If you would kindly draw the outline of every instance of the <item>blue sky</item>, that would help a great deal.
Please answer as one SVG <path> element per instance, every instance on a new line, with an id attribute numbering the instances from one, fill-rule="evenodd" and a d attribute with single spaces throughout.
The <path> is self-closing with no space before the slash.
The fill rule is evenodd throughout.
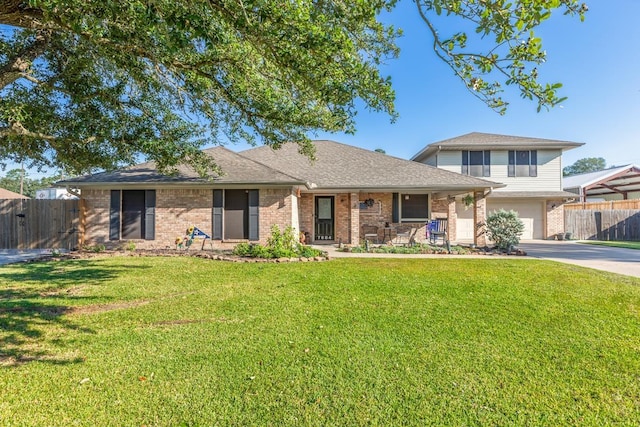
<path id="1" fill-rule="evenodd" d="M 565 152 L 563 165 L 568 165 L 583 157 L 604 157 L 609 165 L 640 164 L 640 26 L 636 23 L 640 12 L 640 0 L 618 0 L 614 2 L 602 0 L 587 0 L 589 11 L 584 22 L 575 17 L 562 16 L 558 13 L 537 31 L 548 54 L 547 63 L 538 68 L 542 79 L 548 82 L 562 81 L 561 95 L 570 97 L 561 107 L 537 113 L 535 102 L 521 100 L 517 91 L 508 91 L 503 96 L 511 103 L 505 116 L 500 116 L 470 94 L 449 68 L 433 54 L 432 41 L 425 25 L 419 18 L 412 0 L 401 0 L 395 10 L 383 19 L 404 30 L 404 36 L 397 41 L 401 49 L 400 57 L 384 66 L 384 72 L 391 76 L 397 97 L 395 106 L 401 117 L 393 124 L 386 115 L 360 111 L 357 118 L 357 133 L 353 135 L 319 133 L 313 137 L 330 139 L 369 149 L 381 148 L 391 155 L 403 158 L 410 158 L 429 143 L 475 131 L 482 132 L 565 140 L 586 143 L 583 147 Z M 247 147 L 231 145 L 230 149 L 239 150 Z M 447 35 L 447 28 L 442 27 L 440 32 Z"/>
<path id="2" fill-rule="evenodd" d="M 564 83 L 560 94 L 569 98 L 560 107 L 536 113 L 536 103 L 521 100 L 517 91 L 506 92 L 504 96 L 511 103 L 505 116 L 500 116 L 470 94 L 448 67 L 435 57 L 431 48 L 432 41 L 423 22 L 418 18 L 411 0 L 401 0 L 397 8 L 385 19 L 404 29 L 404 37 L 399 40 L 401 56 L 384 68 L 392 78 L 397 97 L 396 106 L 401 117 L 392 125 L 385 115 L 359 112 L 357 135 L 318 135 L 353 145 L 371 149 L 383 148 L 388 154 L 408 159 L 429 143 L 475 131 L 482 132 L 565 140 L 585 143 L 584 147 L 566 151 L 563 164 L 568 165 L 583 157 L 604 157 L 609 165 L 640 164 L 640 27 L 637 22 L 640 11 L 640 0 L 619 0 L 614 2 L 602 0 L 587 1 L 589 11 L 584 22 L 558 13 L 537 31 L 548 54 L 547 62 L 538 68 L 544 81 Z"/>

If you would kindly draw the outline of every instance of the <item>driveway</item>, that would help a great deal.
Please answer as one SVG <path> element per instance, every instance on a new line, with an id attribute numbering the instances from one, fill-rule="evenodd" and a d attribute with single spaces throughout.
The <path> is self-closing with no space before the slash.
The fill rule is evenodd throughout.
<path id="1" fill-rule="evenodd" d="M 640 277 L 640 250 L 627 249 L 603 246 L 584 244 L 568 241 L 544 241 L 523 241 L 518 247 L 526 251 L 529 256 L 582 266 L 630 276 Z"/>
<path id="2" fill-rule="evenodd" d="M 0 249 L 0 265 L 7 264 L 15 263 L 37 258 L 43 255 L 51 253 L 51 250 L 42 249 L 28 250 L 22 250 Z"/>

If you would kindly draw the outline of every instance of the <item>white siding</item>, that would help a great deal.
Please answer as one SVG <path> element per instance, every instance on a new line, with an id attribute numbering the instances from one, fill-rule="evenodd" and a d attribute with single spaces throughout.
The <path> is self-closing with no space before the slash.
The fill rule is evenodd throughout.
<path id="1" fill-rule="evenodd" d="M 422 163 L 426 164 L 430 166 L 437 167 L 437 155 L 432 155 L 423 160 Z"/>
<path id="2" fill-rule="evenodd" d="M 461 151 L 440 151 L 437 156 L 438 168 L 447 170 L 458 173 L 461 173 L 462 155 Z"/>
<path id="3" fill-rule="evenodd" d="M 491 151 L 491 175 L 488 179 L 508 185 L 494 191 L 562 191 L 561 150 L 537 150 L 537 159 L 538 163 L 537 172 L 537 177 L 508 177 L 508 151 Z"/>
<path id="4" fill-rule="evenodd" d="M 508 177 L 508 150 L 491 150 L 491 175 L 485 179 L 505 184 L 508 186 L 498 189 L 494 191 L 562 191 L 562 167 L 561 160 L 562 150 L 556 149 L 554 150 L 537 150 L 537 158 L 538 164 L 536 177 Z M 458 173 L 461 173 L 462 163 L 462 151 L 442 151 L 437 154 L 437 167 L 443 169 Z M 436 156 L 432 156 L 424 161 L 433 163 Z"/>

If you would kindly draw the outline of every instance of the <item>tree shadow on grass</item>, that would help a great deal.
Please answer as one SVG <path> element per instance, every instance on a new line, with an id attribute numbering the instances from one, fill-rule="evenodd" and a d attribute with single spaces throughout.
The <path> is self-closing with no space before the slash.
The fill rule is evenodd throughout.
<path id="1" fill-rule="evenodd" d="M 11 268 L 0 268 L 0 366 L 16 366 L 33 361 L 57 364 L 81 363 L 84 359 L 74 351 L 65 350 L 64 339 L 59 339 L 73 331 L 83 333 L 95 333 L 91 329 L 81 326 L 65 315 L 71 312 L 85 300 L 89 302 L 95 298 L 82 295 L 84 288 L 102 284 L 116 277 L 132 267 L 109 266 L 89 260 L 35 263 L 20 264 Z"/>

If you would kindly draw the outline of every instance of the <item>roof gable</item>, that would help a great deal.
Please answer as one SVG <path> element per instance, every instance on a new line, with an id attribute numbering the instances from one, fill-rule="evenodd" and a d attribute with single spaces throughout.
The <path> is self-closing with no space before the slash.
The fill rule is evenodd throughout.
<path id="1" fill-rule="evenodd" d="M 457 150 L 516 149 L 541 149 L 545 148 L 550 149 L 560 149 L 564 150 L 578 147 L 584 145 L 583 143 L 539 138 L 473 132 L 467 134 L 429 144 L 419 152 L 413 156 L 411 160 L 420 161 L 432 154 L 441 150 Z"/>

